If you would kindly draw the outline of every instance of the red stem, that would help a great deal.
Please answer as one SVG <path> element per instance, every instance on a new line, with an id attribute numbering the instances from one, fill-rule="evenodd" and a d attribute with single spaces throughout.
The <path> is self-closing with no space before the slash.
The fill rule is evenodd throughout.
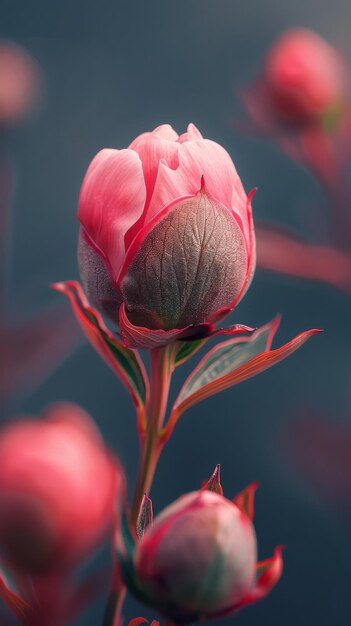
<path id="1" fill-rule="evenodd" d="M 162 432 L 167 406 L 171 378 L 174 367 L 174 345 L 170 344 L 169 346 L 154 349 L 150 353 L 151 366 L 150 379 L 150 398 L 146 410 L 145 429 L 139 429 L 140 449 L 140 459 L 138 473 L 131 510 L 130 521 L 135 527 L 144 493 L 149 493 L 151 488 L 158 461 L 165 442 L 162 436 Z M 121 626 L 122 620 L 121 614 L 125 593 L 125 588 L 119 573 L 118 565 L 116 562 L 113 578 L 113 582 L 102 626 Z"/>

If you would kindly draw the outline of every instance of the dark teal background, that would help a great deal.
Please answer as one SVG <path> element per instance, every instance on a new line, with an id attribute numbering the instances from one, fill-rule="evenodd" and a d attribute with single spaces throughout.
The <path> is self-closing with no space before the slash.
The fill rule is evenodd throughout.
<path id="1" fill-rule="evenodd" d="M 62 297 L 48 289 L 49 282 L 77 278 L 76 255 L 77 224 L 75 213 L 80 183 L 90 159 L 102 147 L 126 147 L 136 135 L 168 121 L 180 134 L 192 120 L 205 136 L 222 143 L 232 156 L 247 191 L 258 185 L 254 203 L 254 216 L 297 226 L 296 213 L 311 210 L 311 219 L 322 220 L 324 199 L 311 177 L 280 154 L 272 143 L 240 135 L 235 124 L 243 114 L 235 90 L 251 80 L 269 43 L 284 28 L 298 25 L 311 26 L 348 54 L 351 8 L 348 0 L 263 1 L 209 0 L 117 0 L 1 1 L 0 36 L 19 42 L 31 52 L 42 67 L 46 85 L 45 103 L 30 123 L 8 135 L 2 149 L 10 155 L 17 171 L 13 210 L 14 255 L 11 282 L 12 294 L 26 287 L 30 306 Z M 225 491 L 229 497 L 255 479 L 261 483 L 257 497 L 256 520 L 260 558 L 268 557 L 276 544 L 286 544 L 284 575 L 276 590 L 262 603 L 227 621 L 247 626 L 346 626 L 351 620 L 350 599 L 351 519 L 340 512 L 348 506 L 331 506 L 298 470 L 288 446 L 291 424 L 301 413 L 323 413 L 333 422 L 350 419 L 350 298 L 326 286 L 288 279 L 257 271 L 252 287 L 229 321 L 259 326 L 279 312 L 283 314 L 278 344 L 309 327 L 322 327 L 327 332 L 313 339 L 290 359 L 258 377 L 201 404 L 184 414 L 162 458 L 152 492 L 155 512 L 184 492 L 197 488 L 220 461 Z M 137 446 L 133 408 L 125 390 L 87 343 L 59 368 L 29 399 L 22 396 L 19 389 L 13 412 L 39 413 L 47 404 L 61 399 L 79 402 L 94 416 L 106 439 L 123 461 L 130 483 L 136 474 Z M 102 599 L 78 622 L 83 626 L 100 626 L 103 607 Z M 130 600 L 126 605 L 126 620 L 139 615 L 154 616 Z M 175 377 L 178 385 L 187 368 Z"/>

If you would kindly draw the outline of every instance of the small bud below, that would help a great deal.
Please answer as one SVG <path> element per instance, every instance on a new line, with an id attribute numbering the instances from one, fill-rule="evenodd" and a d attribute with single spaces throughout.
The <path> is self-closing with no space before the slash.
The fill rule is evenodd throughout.
<path id="1" fill-rule="evenodd" d="M 220 480 L 220 464 L 217 464 L 213 473 L 208 481 L 204 483 L 202 489 L 211 491 L 220 494 L 218 495 L 223 495 L 223 489 Z"/>
<path id="2" fill-rule="evenodd" d="M 141 539 L 144 535 L 147 528 L 152 524 L 153 520 L 153 513 L 152 500 L 145 493 L 144 495 L 141 504 L 139 513 L 137 523 L 136 529 L 138 538 Z"/>

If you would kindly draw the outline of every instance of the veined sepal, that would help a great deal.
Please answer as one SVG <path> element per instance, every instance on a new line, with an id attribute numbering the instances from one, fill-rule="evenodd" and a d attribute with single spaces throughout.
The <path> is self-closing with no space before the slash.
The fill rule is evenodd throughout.
<path id="1" fill-rule="evenodd" d="M 203 484 L 201 489 L 204 490 L 208 490 L 219 494 L 223 496 L 223 490 L 220 479 L 220 464 L 217 464 L 211 477 Z"/>
<path id="2" fill-rule="evenodd" d="M 138 539 L 141 539 L 144 535 L 148 527 L 152 524 L 153 520 L 153 510 L 152 501 L 150 497 L 146 494 L 144 494 L 141 504 L 137 521 L 136 528 Z"/>

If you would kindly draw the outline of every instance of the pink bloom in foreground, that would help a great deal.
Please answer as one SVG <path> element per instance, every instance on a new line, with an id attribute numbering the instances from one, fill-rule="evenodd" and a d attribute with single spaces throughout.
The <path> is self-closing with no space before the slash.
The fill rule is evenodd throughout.
<path id="1" fill-rule="evenodd" d="M 86 556 L 102 541 L 112 523 L 115 499 L 121 479 L 119 471 L 114 461 L 107 451 L 93 422 L 83 410 L 72 404 L 61 404 L 50 407 L 43 419 L 23 418 L 4 427 L 0 435 L 0 548 L 2 557 L 10 568 L 20 574 L 38 575 L 64 570 L 78 564 Z"/>
<path id="2" fill-rule="evenodd" d="M 136 138 L 128 148 L 123 150 L 107 149 L 100 151 L 89 166 L 81 188 L 78 215 L 81 226 L 79 249 L 79 266 L 85 290 L 90 301 L 118 325 L 125 342 L 132 347 L 140 345 L 139 337 L 148 333 L 156 335 L 161 345 L 179 337 L 193 335 L 205 324 L 216 322 L 237 305 L 248 287 L 254 271 L 255 249 L 250 202 L 228 153 L 217 143 L 203 138 L 199 131 L 191 124 L 186 133 L 180 136 L 168 125 L 161 126 Z"/>
<path id="3" fill-rule="evenodd" d="M 266 596 L 279 578 L 282 570 L 282 561 L 279 547 L 272 559 L 257 564 L 256 537 L 250 514 L 253 507 L 252 494 L 253 486 L 241 494 L 232 502 L 218 493 L 205 490 L 194 492 L 182 497 L 164 510 L 147 529 L 136 545 L 133 561 L 136 595 L 146 603 L 177 623 L 185 623 L 223 616 Z M 245 508 L 248 500 L 252 505 Z"/>

